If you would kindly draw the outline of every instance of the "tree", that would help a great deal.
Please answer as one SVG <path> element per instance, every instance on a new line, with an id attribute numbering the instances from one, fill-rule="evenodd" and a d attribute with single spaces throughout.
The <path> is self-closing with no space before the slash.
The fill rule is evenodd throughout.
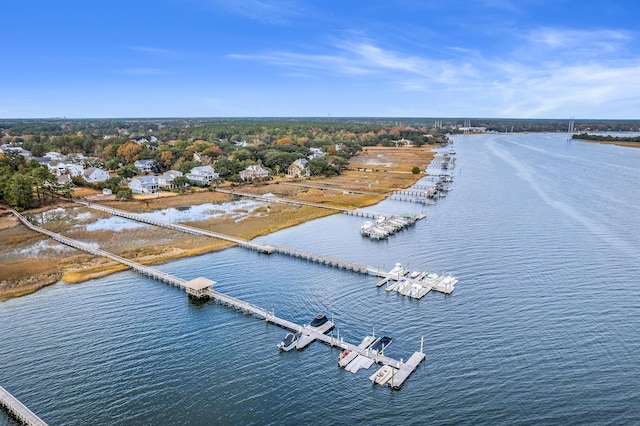
<path id="1" fill-rule="evenodd" d="M 172 152 L 170 151 L 162 151 L 160 155 L 160 161 L 159 159 L 160 164 L 165 170 L 170 168 L 174 161 L 174 157 Z"/>
<path id="2" fill-rule="evenodd" d="M 130 164 L 133 163 L 139 159 L 139 155 L 142 149 L 139 145 L 133 142 L 128 141 L 117 149 L 117 155 L 122 157 L 126 163 Z"/>
<path id="3" fill-rule="evenodd" d="M 131 178 L 135 176 L 136 176 L 138 170 L 132 165 L 131 164 L 127 164 L 127 165 L 120 167 L 117 171 L 118 176 L 122 177 L 123 178 Z"/>
<path id="4" fill-rule="evenodd" d="M 416 166 L 415 165 L 412 169 L 412 174 L 419 174 L 420 172 L 420 168 Z"/>
<path id="5" fill-rule="evenodd" d="M 130 188 L 122 188 L 117 191 L 116 196 L 119 200 L 123 200 L 123 201 L 132 199 L 132 192 Z"/>
<path id="6" fill-rule="evenodd" d="M 16 173 L 11 178 L 8 185 L 9 192 L 7 195 L 7 201 L 12 205 L 21 210 L 28 209 L 31 205 L 33 197 L 33 192 L 31 178 L 28 176 L 21 173 Z"/>
<path id="7" fill-rule="evenodd" d="M 177 188 L 181 193 L 185 191 L 188 188 L 190 180 L 185 176 L 176 176 L 173 181 L 173 185 L 177 187 Z"/>

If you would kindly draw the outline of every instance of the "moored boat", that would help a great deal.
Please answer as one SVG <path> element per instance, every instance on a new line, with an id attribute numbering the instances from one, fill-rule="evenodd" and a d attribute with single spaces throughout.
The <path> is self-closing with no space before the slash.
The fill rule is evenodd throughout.
<path id="1" fill-rule="evenodd" d="M 281 342 L 276 346 L 282 351 L 288 351 L 296 347 L 296 345 L 302 334 L 298 332 L 299 333 L 287 333 L 285 337 L 282 342 Z"/>
<path id="2" fill-rule="evenodd" d="M 393 339 L 393 338 L 386 336 L 381 336 L 376 339 L 369 347 L 369 349 L 370 349 L 377 352 L 381 352 L 390 345 Z"/>
<path id="3" fill-rule="evenodd" d="M 388 365 L 383 365 L 380 369 L 370 376 L 370 380 L 375 383 L 382 385 L 389 381 L 396 370 L 392 367 Z"/>
<path id="4" fill-rule="evenodd" d="M 328 322 L 326 315 L 322 314 L 318 314 L 311 322 L 309 325 L 311 327 L 317 328 Z"/>

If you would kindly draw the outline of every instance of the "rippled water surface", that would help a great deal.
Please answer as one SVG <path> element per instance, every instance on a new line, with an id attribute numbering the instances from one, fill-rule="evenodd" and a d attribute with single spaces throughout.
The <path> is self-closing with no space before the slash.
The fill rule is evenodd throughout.
<path id="1" fill-rule="evenodd" d="M 398 393 L 367 380 L 373 369 L 353 374 L 337 368 L 338 351 L 317 343 L 302 352 L 279 353 L 276 348 L 285 331 L 217 304 L 192 304 L 180 291 L 128 271 L 78 285 L 55 285 L 28 296 L 0 303 L 0 383 L 50 424 L 357 424 L 637 424 L 640 420 L 640 224 L 640 186 L 638 180 L 640 149 L 567 141 L 564 135 L 527 134 L 460 137 L 455 140 L 457 159 L 453 190 L 434 207 L 388 200 L 374 208 L 388 213 L 427 212 L 428 218 L 384 241 L 371 241 L 358 234 L 363 219 L 339 214 L 314 221 L 259 239 L 387 269 L 398 261 L 412 268 L 452 272 L 460 281 L 453 295 L 431 294 L 418 301 L 376 288 L 374 278 L 276 255 L 266 256 L 236 248 L 157 266 L 182 278 L 205 276 L 216 280 L 218 290 L 268 309 L 289 320 L 307 324 L 318 311 L 333 315 L 341 336 L 354 343 L 374 330 L 396 338 L 386 354 L 405 359 L 417 350 L 424 335 L 426 359 Z"/>

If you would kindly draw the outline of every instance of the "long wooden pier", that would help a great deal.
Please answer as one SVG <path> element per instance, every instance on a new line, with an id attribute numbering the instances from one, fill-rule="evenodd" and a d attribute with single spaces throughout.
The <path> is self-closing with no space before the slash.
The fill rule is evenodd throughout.
<path id="1" fill-rule="evenodd" d="M 98 256 L 106 257 L 117 262 L 125 265 L 142 274 L 174 286 L 184 288 L 186 281 L 168 274 L 143 265 L 106 251 L 95 248 L 87 244 L 64 236 L 37 226 L 28 221 L 25 217 L 13 210 L 10 211 L 26 226 L 32 230 L 48 236 L 54 240 L 69 246 L 86 252 Z"/>
<path id="2" fill-rule="evenodd" d="M 31 411 L 28 408 L 1 386 L 0 387 L 0 405 L 7 409 L 11 415 L 23 424 L 31 426 L 47 426 L 47 424 Z"/>
<path id="3" fill-rule="evenodd" d="M 136 214 L 90 202 L 82 201 L 77 201 L 79 204 L 114 215 L 143 223 L 175 230 L 181 232 L 198 235 L 207 236 L 224 240 L 234 243 L 241 247 L 267 254 L 271 254 L 275 253 L 329 266 L 337 268 L 365 274 L 376 274 L 377 270 L 368 266 L 308 252 L 302 250 L 269 244 L 258 244 L 251 241 L 178 223 L 172 223 L 146 217 L 142 215 Z M 30 224 L 26 226 L 34 226 Z"/>
<path id="4" fill-rule="evenodd" d="M 294 332 L 302 332 L 304 335 L 333 347 L 337 347 L 346 350 L 371 358 L 372 354 L 368 350 L 325 334 L 308 327 L 304 327 L 276 316 L 274 311 L 270 313 L 264 309 L 249 303 L 216 291 L 212 287 L 198 288 L 200 294 L 210 298 L 219 303 L 226 305 Z M 203 278 L 187 281 L 182 279 L 105 251 L 97 249 L 79 241 L 61 235 L 32 224 L 25 218 L 14 210 L 10 210 L 23 224 L 32 230 L 44 234 L 61 243 L 92 254 L 106 257 L 130 267 L 137 272 L 168 284 L 184 289 L 189 293 L 193 295 L 191 283 L 201 280 L 207 281 Z M 375 352 L 374 362 L 390 366 L 399 369 L 403 366 L 402 362 Z M 398 389 L 410 373 L 400 383 L 396 381 Z M 379 273 L 373 270 L 374 273 Z M 414 368 L 417 368 L 417 363 Z"/>
<path id="5" fill-rule="evenodd" d="M 220 239 L 231 242 L 240 246 L 246 248 L 264 253 L 272 253 L 270 246 L 254 243 L 248 240 L 198 228 L 178 223 L 168 222 L 150 218 L 142 215 L 129 212 L 86 201 L 75 200 L 75 202 L 93 209 L 139 222 L 171 229 L 178 231 L 195 235 L 200 235 Z"/>
<path id="6" fill-rule="evenodd" d="M 182 224 L 166 222 L 94 203 L 83 201 L 75 201 L 79 204 L 114 215 L 136 221 L 192 234 L 222 239 L 236 244 L 241 247 L 267 254 L 275 253 L 296 258 L 323 265 L 367 275 L 372 275 L 384 279 L 377 284 L 380 286 L 390 280 L 394 276 L 376 268 L 354 262 L 342 260 L 297 249 L 271 244 L 258 244 L 251 241 Z M 158 271 L 108 252 L 94 248 L 88 245 L 68 238 L 42 228 L 37 227 L 14 211 L 14 212 L 25 225 L 35 230 L 46 234 L 60 242 L 91 253 L 95 255 L 107 257 L 126 265 L 139 272 L 178 287 L 184 287 L 185 281 L 167 274 L 157 275 Z"/>
<path id="7" fill-rule="evenodd" d="M 350 208 L 324 204 L 299 200 L 295 200 L 274 196 L 267 196 L 258 194 L 254 194 L 232 190 L 228 190 L 217 188 L 215 191 L 231 195 L 255 199 L 266 202 L 273 203 L 285 203 L 294 205 L 307 206 L 332 210 L 345 214 L 371 218 L 375 218 L 381 215 L 385 215 L 383 213 L 367 211 L 359 208 Z"/>
<path id="8" fill-rule="evenodd" d="M 281 182 L 280 184 L 307 188 L 338 191 L 347 192 L 356 194 L 373 195 L 381 196 L 383 197 L 387 196 L 389 191 L 387 189 L 383 192 L 367 191 L 352 189 L 346 187 L 342 187 L 335 185 L 329 185 L 309 184 L 293 182 Z"/>

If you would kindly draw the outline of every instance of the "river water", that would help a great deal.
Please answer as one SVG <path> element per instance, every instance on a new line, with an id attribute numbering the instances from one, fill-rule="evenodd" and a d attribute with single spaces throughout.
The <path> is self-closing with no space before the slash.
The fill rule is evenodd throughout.
<path id="1" fill-rule="evenodd" d="M 457 158 L 453 189 L 433 207 L 388 200 L 371 209 L 392 213 L 425 212 L 428 218 L 384 241 L 371 241 L 358 234 L 363 218 L 335 214 L 259 239 L 389 270 L 398 261 L 412 269 L 452 272 L 460 281 L 451 296 L 431 292 L 419 302 L 375 287 L 375 278 L 276 255 L 268 256 L 236 248 L 161 265 L 157 268 L 187 279 L 204 276 L 217 280 L 217 290 L 272 310 L 280 317 L 306 324 L 319 312 L 332 314 L 342 337 L 354 343 L 373 331 L 395 337 L 385 354 L 406 360 L 424 342 L 425 360 L 399 391 L 372 385 L 368 378 L 375 368 L 353 374 L 337 367 L 338 350 L 316 343 L 301 352 L 279 353 L 276 347 L 286 331 L 220 305 L 191 303 L 183 292 L 128 271 L 77 285 L 56 284 L 31 295 L 0 303 L 0 383 L 49 424 L 357 424 L 637 424 L 640 420 L 640 193 L 639 181 L 640 149 L 567 141 L 565 135 L 545 134 L 459 136 L 454 139 Z M 0 424 L 12 424 L 1 413 Z"/>

